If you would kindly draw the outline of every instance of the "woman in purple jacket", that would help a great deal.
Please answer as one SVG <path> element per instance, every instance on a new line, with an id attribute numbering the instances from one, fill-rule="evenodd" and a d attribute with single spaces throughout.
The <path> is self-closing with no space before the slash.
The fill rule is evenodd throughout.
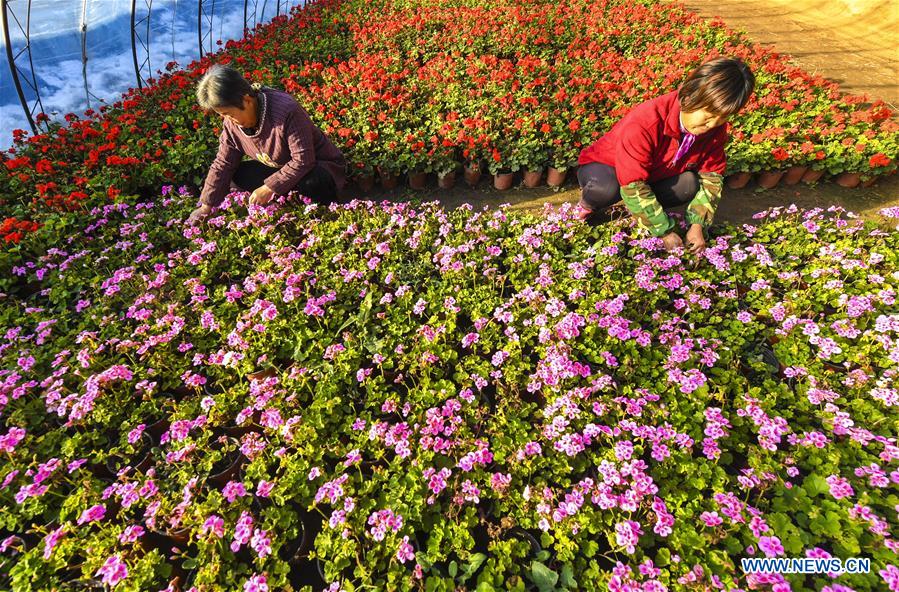
<path id="1" fill-rule="evenodd" d="M 250 204 L 267 205 L 273 197 L 295 191 L 321 203 L 335 200 L 337 192 L 346 182 L 345 169 L 346 161 L 339 149 L 312 122 L 306 111 L 301 108 L 292 96 L 284 92 L 249 84 L 236 70 L 227 66 L 217 65 L 210 68 L 197 85 L 197 98 L 200 106 L 208 112 L 214 112 L 224 119 L 217 156 L 209 169 L 200 198 L 199 207 L 192 212 L 187 222 L 194 224 L 206 218 L 215 206 L 219 205 L 230 190 L 250 191 Z M 256 160 L 242 161 L 244 154 Z"/>

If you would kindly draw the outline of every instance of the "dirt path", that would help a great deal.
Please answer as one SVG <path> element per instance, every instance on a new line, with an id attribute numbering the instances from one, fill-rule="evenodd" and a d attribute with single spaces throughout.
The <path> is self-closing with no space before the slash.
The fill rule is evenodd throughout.
<path id="1" fill-rule="evenodd" d="M 726 189 L 716 219 L 734 223 L 751 223 L 753 214 L 771 207 L 794 204 L 806 209 L 839 205 L 870 220 L 879 221 L 878 210 L 888 206 L 899 206 L 899 175 L 895 175 L 866 189 L 847 189 L 830 182 L 816 186 L 799 185 L 792 187 L 779 186 L 771 190 L 760 190 L 752 184 L 743 189 L 735 190 Z M 415 199 L 440 201 L 446 208 L 454 208 L 469 202 L 476 210 L 486 205 L 493 208 L 505 203 L 515 210 L 539 211 L 548 203 L 558 206 L 565 203 L 575 203 L 581 195 L 575 180 L 569 179 L 561 191 L 555 191 L 545 186 L 536 189 L 516 188 L 506 191 L 497 191 L 492 188 L 492 179 L 485 176 L 476 188 L 472 189 L 460 182 L 456 187 L 449 191 L 437 189 L 435 180 L 431 179 L 428 188 L 422 191 L 414 191 L 407 189 L 385 192 L 377 190 L 367 194 L 352 194 L 363 199 L 401 201 Z"/>
<path id="2" fill-rule="evenodd" d="M 720 17 L 730 28 L 745 31 L 755 42 L 791 56 L 794 63 L 809 72 L 819 74 L 838 83 L 846 93 L 867 94 L 884 100 L 899 111 L 899 0 L 682 0 L 685 7 L 707 18 Z"/>

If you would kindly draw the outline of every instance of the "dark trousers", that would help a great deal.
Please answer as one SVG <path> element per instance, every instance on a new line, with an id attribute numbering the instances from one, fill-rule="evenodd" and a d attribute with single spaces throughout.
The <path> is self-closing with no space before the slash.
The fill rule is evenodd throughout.
<path id="1" fill-rule="evenodd" d="M 620 189 L 614 167 L 599 163 L 590 163 L 581 166 L 577 174 L 582 193 L 579 204 L 582 208 L 595 212 L 601 211 L 621 200 Z M 666 209 L 687 203 L 694 198 L 700 187 L 698 174 L 688 171 L 679 175 L 660 180 L 649 185 L 662 205 Z"/>
<path id="2" fill-rule="evenodd" d="M 315 165 L 315 168 L 302 178 L 292 190 L 308 197 L 317 203 L 324 204 L 335 201 L 337 197 L 336 185 L 332 176 L 323 168 Z M 273 174 L 276 170 L 257 161 L 242 161 L 232 179 L 232 187 L 239 190 L 251 192 L 265 184 L 266 178 Z"/>

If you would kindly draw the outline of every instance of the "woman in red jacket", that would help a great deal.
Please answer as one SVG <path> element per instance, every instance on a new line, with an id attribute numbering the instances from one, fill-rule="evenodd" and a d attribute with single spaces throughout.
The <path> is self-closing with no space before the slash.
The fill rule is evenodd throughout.
<path id="1" fill-rule="evenodd" d="M 740 59 L 718 58 L 707 62 L 692 72 L 679 89 L 636 106 L 606 134 L 580 153 L 578 178 L 582 193 L 579 205 L 581 219 L 586 219 L 621 199 L 640 224 L 656 237 L 661 237 L 668 250 L 684 245 L 674 222 L 663 209 L 689 203 L 686 215 L 690 227 L 686 236 L 690 252 L 699 253 L 705 248 L 704 229 L 711 224 L 722 190 L 726 162 L 724 148 L 728 138 L 725 123 L 746 104 L 754 90 L 755 80 L 751 71 Z"/>

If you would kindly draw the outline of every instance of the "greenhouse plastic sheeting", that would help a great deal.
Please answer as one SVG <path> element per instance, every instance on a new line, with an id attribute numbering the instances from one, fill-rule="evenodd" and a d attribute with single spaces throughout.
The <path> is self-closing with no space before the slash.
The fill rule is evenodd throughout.
<path id="1" fill-rule="evenodd" d="M 132 49 L 132 0 L 5 0 L 10 43 L 24 94 L 35 115 L 42 110 L 54 119 L 116 101 L 121 93 L 138 84 Z M 219 42 L 243 37 L 245 9 L 249 28 L 302 4 L 301 0 L 135 0 L 135 33 L 138 65 L 142 81 L 155 76 L 172 60 L 183 66 L 200 57 L 200 37 L 204 52 L 215 51 Z M 13 129 L 31 129 L 20 101 L 4 47 L 0 60 L 0 116 L 0 149 L 11 144 Z M 36 91 L 32 87 L 32 65 Z"/>

